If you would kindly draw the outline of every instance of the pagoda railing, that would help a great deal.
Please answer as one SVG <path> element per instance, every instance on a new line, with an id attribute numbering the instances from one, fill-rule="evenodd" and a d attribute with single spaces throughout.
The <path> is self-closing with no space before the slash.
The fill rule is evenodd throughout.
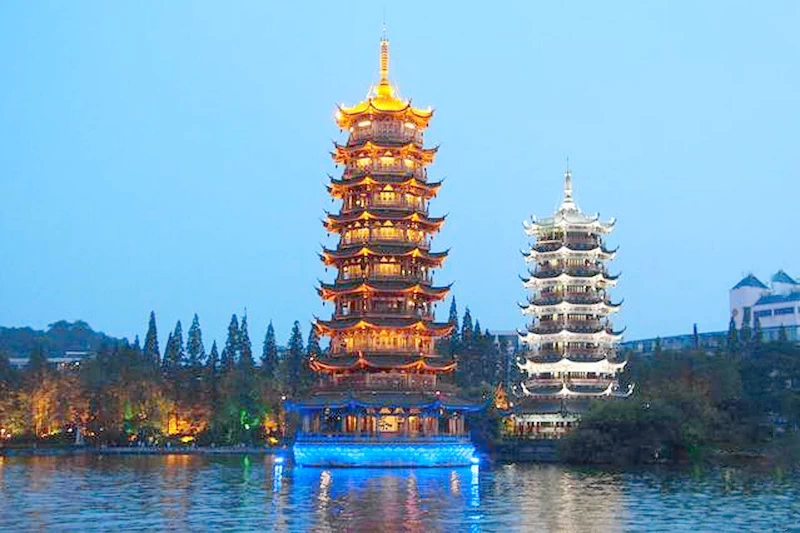
<path id="1" fill-rule="evenodd" d="M 413 245 L 425 249 L 429 249 L 431 244 L 430 240 L 424 237 L 415 239 L 404 236 L 399 236 L 395 238 L 380 236 L 376 233 L 368 236 L 360 237 L 345 237 L 340 239 L 339 246 L 347 246 L 357 244 L 363 244 L 367 243 L 376 244 L 399 245 Z"/>
<path id="2" fill-rule="evenodd" d="M 426 321 L 433 321 L 434 317 L 433 313 L 416 310 L 408 311 L 399 311 L 388 308 L 382 308 L 375 306 L 365 309 L 341 310 L 334 313 L 333 319 L 342 319 L 351 317 L 378 318 L 411 318 L 420 319 Z"/>
<path id="3" fill-rule="evenodd" d="M 401 123 L 384 124 L 380 122 L 374 122 L 363 127 L 355 127 L 349 137 L 349 144 L 354 144 L 369 140 L 373 141 L 384 142 L 395 144 L 405 144 L 412 142 L 422 146 L 423 140 L 423 134 L 421 130 L 408 128 Z"/>
<path id="4" fill-rule="evenodd" d="M 552 278 L 564 274 L 577 277 L 590 277 L 598 274 L 605 273 L 605 269 L 600 267 L 596 268 L 564 267 L 559 266 L 551 267 L 546 267 L 540 264 L 535 271 L 535 275 L 539 278 Z"/>
<path id="5" fill-rule="evenodd" d="M 375 173 L 398 174 L 403 174 L 412 173 L 417 177 L 422 178 L 426 175 L 424 166 L 417 162 L 413 162 L 413 166 L 409 167 L 400 159 L 396 159 L 396 162 L 390 163 L 384 163 L 379 160 L 372 160 L 364 164 L 353 163 L 347 167 L 353 173 Z"/>
<path id="6" fill-rule="evenodd" d="M 547 321 L 538 323 L 534 328 L 534 333 L 555 333 L 565 329 L 575 332 L 586 333 L 595 333 L 606 328 L 609 325 L 600 321 Z"/>
<path id="7" fill-rule="evenodd" d="M 425 275 L 411 274 L 404 276 L 383 275 L 372 273 L 365 275 L 340 275 L 337 279 L 337 281 L 342 282 L 357 280 L 387 281 L 410 282 L 428 284 L 432 283 L 432 275 Z"/>
<path id="8" fill-rule="evenodd" d="M 463 441 L 469 437 L 469 432 L 465 432 L 456 434 L 445 434 L 425 435 L 421 433 L 404 435 L 400 433 L 376 432 L 346 433 L 321 433 L 323 432 L 314 433 L 298 432 L 296 438 L 299 441 L 349 442 L 370 441 L 378 440 L 382 441 L 399 442 L 405 441 L 422 442 L 436 442 L 441 443 L 452 442 L 454 443 Z"/>
<path id="9" fill-rule="evenodd" d="M 369 206 L 374 208 L 389 209 L 409 209 L 427 215 L 428 213 L 428 207 L 423 200 L 415 201 L 410 201 L 403 199 L 383 199 L 378 195 L 373 195 L 368 201 Z"/>
<path id="10" fill-rule="evenodd" d="M 560 241 L 540 241 L 532 247 L 534 251 L 542 253 L 555 251 L 565 246 L 574 251 L 588 251 L 602 245 L 600 241 L 585 240 L 585 241 Z"/>
<path id="11" fill-rule="evenodd" d="M 555 295 L 551 297 L 543 297 L 533 298 L 528 300 L 530 304 L 542 306 L 547 305 L 557 305 L 563 302 L 574 304 L 589 305 L 604 303 L 608 303 L 606 299 L 594 295 L 574 294 L 565 294 L 561 295 Z"/>
<path id="12" fill-rule="evenodd" d="M 529 376 L 528 383 L 538 387 L 560 386 L 563 384 L 570 386 L 595 387 L 604 389 L 608 387 L 608 385 L 614 382 L 614 378 L 571 378 L 567 379 L 557 378 L 545 378 L 534 376 Z"/>

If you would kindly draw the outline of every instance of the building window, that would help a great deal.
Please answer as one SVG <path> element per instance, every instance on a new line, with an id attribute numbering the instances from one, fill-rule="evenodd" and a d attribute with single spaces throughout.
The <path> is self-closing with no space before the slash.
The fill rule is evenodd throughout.
<path id="1" fill-rule="evenodd" d="M 775 309 L 774 314 L 775 316 L 784 315 L 794 314 L 795 312 L 795 308 L 793 307 L 788 307 L 784 308 Z"/>
<path id="2" fill-rule="evenodd" d="M 772 316 L 772 310 L 759 310 L 754 313 L 754 317 L 758 319 L 760 318 Z"/>
<path id="3" fill-rule="evenodd" d="M 742 321 L 749 324 L 751 320 L 751 307 L 744 307 L 743 310 L 743 316 Z"/>

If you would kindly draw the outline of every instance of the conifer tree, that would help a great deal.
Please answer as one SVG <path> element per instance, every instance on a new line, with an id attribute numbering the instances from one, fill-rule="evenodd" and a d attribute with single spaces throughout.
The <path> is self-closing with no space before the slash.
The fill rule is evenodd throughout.
<path id="1" fill-rule="evenodd" d="M 662 355 L 662 342 L 660 337 L 657 337 L 655 341 L 655 345 L 654 350 L 656 356 L 658 356 Z"/>
<path id="2" fill-rule="evenodd" d="M 727 347 L 730 352 L 735 352 L 738 348 L 738 335 L 735 323 L 735 319 L 732 315 L 729 322 L 729 326 L 727 338 Z"/>
<path id="3" fill-rule="evenodd" d="M 307 359 L 318 358 L 321 354 L 320 339 L 319 334 L 316 328 L 312 325 L 309 334 L 307 343 L 306 354 Z"/>
<path id="4" fill-rule="evenodd" d="M 745 346 L 749 344 L 752 339 L 752 333 L 750 325 L 748 321 L 743 320 L 739 335 L 741 343 Z"/>
<path id="5" fill-rule="evenodd" d="M 169 332 L 165 348 L 164 356 L 161 363 L 161 367 L 163 372 L 165 372 L 169 366 L 169 360 L 174 359 L 174 355 L 175 349 L 173 339 L 173 332 Z"/>
<path id="6" fill-rule="evenodd" d="M 699 349 L 700 345 L 699 340 L 699 336 L 698 332 L 697 325 L 695 322 L 693 325 L 693 345 L 695 349 Z"/>
<path id="7" fill-rule="evenodd" d="M 272 322 L 270 320 L 263 344 L 261 362 L 261 373 L 268 379 L 275 379 L 278 365 L 278 352 L 274 328 Z"/>
<path id="8" fill-rule="evenodd" d="M 134 343 L 132 347 L 132 348 L 137 354 L 141 354 L 142 352 L 140 341 L 138 334 L 135 337 Z"/>
<path id="9" fill-rule="evenodd" d="M 299 321 L 295 321 L 292 330 L 288 345 L 287 363 L 288 365 L 288 386 L 292 393 L 295 393 L 299 388 L 301 384 L 300 379 L 304 356 L 304 351 L 303 340 Z"/>
<path id="10" fill-rule="evenodd" d="M 239 346 L 239 325 L 237 316 L 233 313 L 228 329 L 227 339 L 221 355 L 221 371 L 224 375 L 231 371 L 234 367 L 238 358 Z"/>
<path id="11" fill-rule="evenodd" d="M 480 342 L 482 334 L 479 319 L 476 319 L 475 322 L 473 330 L 473 335 L 475 342 Z"/>
<path id="12" fill-rule="evenodd" d="M 34 382 L 40 381 L 42 376 L 48 372 L 48 356 L 47 352 L 41 344 L 37 344 L 31 353 L 28 362 L 25 367 L 25 374 Z"/>
<path id="13" fill-rule="evenodd" d="M 240 357 L 239 364 L 244 371 L 251 372 L 255 365 L 252 353 L 252 344 L 249 337 L 247 322 L 247 315 L 245 313 L 242 319 L 239 334 Z"/>
<path id="14" fill-rule="evenodd" d="M 788 337 L 786 329 L 784 325 L 781 325 L 779 329 L 778 338 L 779 342 L 786 342 L 788 341 Z"/>
<path id="15" fill-rule="evenodd" d="M 185 351 L 182 333 L 182 326 L 180 320 L 178 320 L 174 331 L 170 336 L 163 360 L 163 367 L 165 371 L 173 377 L 177 369 L 179 369 L 185 360 Z"/>
<path id="16" fill-rule="evenodd" d="M 202 333 L 200 328 L 198 315 L 195 313 L 188 333 L 186 350 L 187 352 L 187 360 L 189 367 L 196 368 L 202 365 L 205 360 L 206 355 L 202 339 Z"/>
<path id="17" fill-rule="evenodd" d="M 756 317 L 754 321 L 753 339 L 753 344 L 757 346 L 762 343 L 762 330 L 759 317 Z"/>
<path id="18" fill-rule="evenodd" d="M 144 356 L 146 360 L 151 361 L 156 368 L 160 365 L 160 352 L 159 347 L 155 313 L 151 311 L 148 328 L 145 339 L 144 350 Z"/>
<path id="19" fill-rule="evenodd" d="M 447 340 L 447 350 L 451 356 L 452 356 L 458 353 L 459 334 L 458 311 L 455 297 L 453 296 L 451 300 L 448 323 L 452 325 L 453 329 Z"/>
<path id="20" fill-rule="evenodd" d="M 205 378 L 210 402 L 213 408 L 215 406 L 218 395 L 219 361 L 220 359 L 216 341 L 213 341 L 212 346 L 205 364 Z"/>
<path id="21" fill-rule="evenodd" d="M 469 344 L 473 333 L 473 325 L 469 307 L 467 307 L 463 318 L 461 332 L 461 342 L 464 344 Z"/>

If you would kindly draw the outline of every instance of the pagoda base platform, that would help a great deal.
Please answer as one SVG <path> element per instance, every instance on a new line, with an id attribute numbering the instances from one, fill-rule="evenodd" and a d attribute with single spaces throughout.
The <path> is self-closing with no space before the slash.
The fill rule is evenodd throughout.
<path id="1" fill-rule="evenodd" d="M 322 436 L 298 435 L 293 447 L 294 461 L 298 466 L 331 467 L 447 467 L 469 466 L 478 462 L 475 448 L 468 437 L 442 436 L 418 437 L 397 437 L 387 438 L 383 436 L 363 437 L 355 437 L 347 435 L 334 435 Z"/>

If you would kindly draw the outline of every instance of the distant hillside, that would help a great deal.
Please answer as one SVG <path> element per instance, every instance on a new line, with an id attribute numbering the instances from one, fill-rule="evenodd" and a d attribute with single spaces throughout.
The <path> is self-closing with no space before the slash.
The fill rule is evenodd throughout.
<path id="1" fill-rule="evenodd" d="M 47 331 L 35 330 L 29 327 L 21 328 L 10 328 L 0 327 L 0 351 L 6 351 L 10 357 L 28 357 L 36 347 L 41 346 L 51 355 L 60 355 L 68 351 L 96 351 L 103 346 L 111 346 L 119 343 L 124 340 L 111 337 L 101 332 L 94 331 L 87 323 L 82 321 L 68 322 L 62 320 L 49 325 Z"/>

